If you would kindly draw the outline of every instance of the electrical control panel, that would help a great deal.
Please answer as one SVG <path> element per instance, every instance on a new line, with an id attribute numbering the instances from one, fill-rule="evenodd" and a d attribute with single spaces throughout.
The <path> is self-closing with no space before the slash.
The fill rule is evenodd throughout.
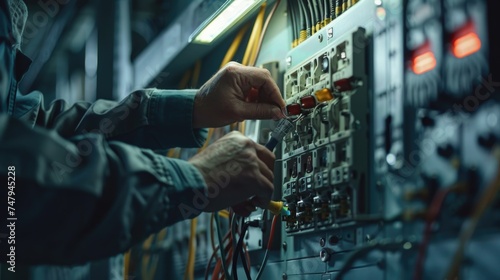
<path id="1" fill-rule="evenodd" d="M 219 69 L 220 61 L 230 59 L 246 64 L 256 64 L 268 70 L 280 89 L 286 104 L 286 113 L 293 128 L 275 148 L 274 185 L 273 201 L 286 206 L 281 216 L 273 216 L 270 209 L 258 209 L 246 217 L 236 216 L 237 211 L 226 209 L 213 213 L 202 213 L 194 220 L 181 221 L 155 234 L 123 256 L 75 267 L 36 266 L 22 279 L 76 279 L 105 277 L 116 279 L 205 279 L 237 279 L 245 274 L 247 279 L 311 280 L 391 279 L 500 279 L 498 264 L 500 252 L 500 78 L 492 66 L 499 63 L 491 58 L 499 50 L 494 22 L 496 0 L 297 0 L 243 1 L 237 6 L 230 5 L 239 1 L 216 0 L 180 1 L 168 0 L 144 4 L 186 6 L 185 13 L 134 59 L 133 67 L 113 67 L 127 74 L 133 68 L 135 85 L 157 84 L 162 87 L 177 88 L 181 73 L 175 73 L 200 59 L 181 79 L 181 84 L 196 84 Z M 266 145 L 277 123 L 272 120 L 249 120 L 209 130 L 208 144 L 237 129 L 258 144 Z M 187 47 L 191 32 L 207 19 L 212 19 L 221 10 L 236 31 L 206 46 L 195 44 Z M 134 26 L 134 34 L 146 30 L 134 16 L 126 13 L 118 17 L 120 23 L 106 32 Z M 166 156 L 187 160 L 202 149 L 172 148 Z M 95 59 L 95 49 L 106 46 L 92 41 L 81 50 Z M 124 4 L 112 14 L 117 15 L 140 1 L 109 1 Z M 236 10 L 254 4 L 261 6 L 240 17 Z M 150 42 L 153 31 L 147 31 L 140 45 Z M 123 56 L 101 56 L 124 64 Z M 118 36 L 119 42 L 130 41 L 130 36 Z M 119 54 L 130 47 L 121 47 Z"/>
<path id="2" fill-rule="evenodd" d="M 416 279 L 498 279 L 500 275 L 493 260 L 498 260 L 500 212 L 499 186 L 500 182 L 500 105 L 498 84 L 490 72 L 489 28 L 485 14 L 492 1 L 434 0 L 403 0 L 313 1 L 289 1 L 279 10 L 288 20 L 271 23 L 273 44 L 264 45 L 262 51 L 273 62 L 265 65 L 281 88 L 288 116 L 294 127 L 276 148 L 274 200 L 283 200 L 291 215 L 283 216 L 272 246 L 268 248 L 272 215 L 260 209 L 244 220 L 253 224 L 245 234 L 244 243 L 249 253 L 251 277 L 262 270 L 261 279 Z M 249 121 L 246 126 L 246 134 L 260 144 L 266 143 L 274 126 L 273 121 Z M 286 44 L 291 47 L 282 59 L 272 56 Z M 289 43 L 277 40 L 284 29 L 291 35 Z M 211 252 L 202 252 L 200 259 L 205 260 Z M 270 260 L 262 267 L 261 261 L 266 257 Z M 244 268 L 238 267 L 240 278 Z"/>
<path id="3" fill-rule="evenodd" d="M 352 220 L 353 216 L 365 212 L 368 206 L 367 196 L 369 175 L 367 162 L 363 160 L 367 153 L 369 144 L 366 140 L 368 105 L 368 83 L 365 66 L 365 58 L 368 36 L 364 28 L 357 28 L 337 39 L 307 60 L 288 70 L 285 74 L 284 92 L 289 114 L 293 114 L 294 107 L 301 107 L 296 116 L 296 129 L 284 137 L 282 149 L 282 192 L 291 212 L 290 216 L 284 217 L 286 233 L 298 233 L 312 230 L 336 227 Z"/>
<path id="4" fill-rule="evenodd" d="M 282 262 L 270 276 L 292 279 L 443 279 L 452 275 L 457 265 L 453 261 L 457 242 L 470 243 L 469 257 L 478 260 L 459 267 L 459 275 L 482 279 L 500 277 L 492 265 L 483 269 L 479 264 L 495 253 L 480 255 L 482 247 L 500 248 L 500 238 L 490 235 L 499 229 L 498 190 L 476 231 L 481 238 L 462 241 L 464 231 L 487 192 L 498 184 L 500 132 L 497 125 L 500 103 L 493 93 L 498 91 L 488 71 L 488 29 L 486 18 L 487 1 L 380 1 L 363 0 L 359 1 L 340 1 L 340 12 L 336 11 L 339 1 L 333 1 L 331 13 L 333 19 L 308 30 L 296 22 L 301 6 L 288 3 L 296 35 L 285 61 L 286 69 L 283 75 L 283 95 L 286 101 L 288 115 L 294 120 L 295 128 L 283 141 L 279 166 L 281 174 L 281 198 L 288 205 L 291 215 L 283 218 L 283 247 L 277 260 Z"/>

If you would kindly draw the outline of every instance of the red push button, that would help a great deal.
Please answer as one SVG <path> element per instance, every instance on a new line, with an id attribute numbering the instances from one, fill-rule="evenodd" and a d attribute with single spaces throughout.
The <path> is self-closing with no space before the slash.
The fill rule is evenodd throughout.
<path id="1" fill-rule="evenodd" d="M 301 114 L 302 110 L 301 111 L 301 106 L 298 104 L 291 104 L 286 106 L 287 114 L 291 116 L 296 115 L 297 115 Z"/>
<path id="2" fill-rule="evenodd" d="M 307 109 L 311 109 L 315 107 L 316 105 L 316 101 L 314 97 L 315 96 L 310 95 L 309 96 L 305 96 L 300 99 L 301 104 L 302 108 Z"/>
<path id="3" fill-rule="evenodd" d="M 334 83 L 335 89 L 338 91 L 345 91 L 352 90 L 353 87 L 352 86 L 350 79 L 342 79 L 335 82 Z"/>

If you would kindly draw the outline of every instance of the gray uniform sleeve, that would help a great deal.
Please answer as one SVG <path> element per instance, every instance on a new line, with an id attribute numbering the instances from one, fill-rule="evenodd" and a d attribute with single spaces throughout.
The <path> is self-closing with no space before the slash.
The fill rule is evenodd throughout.
<path id="1" fill-rule="evenodd" d="M 123 252 L 152 233 L 178 221 L 198 214 L 201 204 L 197 204 L 195 198 L 203 200 L 205 196 L 205 184 L 201 174 L 191 165 L 184 161 L 166 158 L 151 151 L 120 142 L 107 140 L 102 134 L 94 133 L 79 134 L 65 139 L 57 131 L 38 127 L 31 127 L 25 122 L 0 114 L 0 180 L 6 184 L 8 166 L 15 166 L 15 205 L 15 244 L 0 242 L 1 251 L 6 253 L 11 246 L 15 246 L 16 264 L 76 264 L 107 257 Z M 8 216 L 6 191 L 2 191 L 3 202 L 0 217 L 4 222 Z M 6 262 L 7 254 L 1 254 L 0 259 Z"/>
<path id="2" fill-rule="evenodd" d="M 192 124 L 192 118 L 195 90 L 168 90 L 148 89 L 134 92 L 120 102 L 105 100 L 98 100 L 93 103 L 79 102 L 70 106 L 63 100 L 57 100 L 51 103 L 49 107 L 45 109 L 42 94 L 38 92 L 34 92 L 25 96 L 18 94 L 14 116 L 33 125 L 45 127 L 58 133 L 61 137 L 66 138 L 91 132 L 101 134 L 108 140 L 114 140 L 154 150 L 163 151 L 171 147 L 198 147 L 202 145 L 206 136 L 206 129 L 193 129 Z"/>

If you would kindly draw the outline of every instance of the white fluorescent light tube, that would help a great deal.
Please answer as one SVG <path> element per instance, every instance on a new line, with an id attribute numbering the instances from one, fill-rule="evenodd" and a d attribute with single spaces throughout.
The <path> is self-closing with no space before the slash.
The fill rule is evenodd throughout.
<path id="1" fill-rule="evenodd" d="M 201 25 L 190 37 L 190 42 L 205 44 L 209 44 L 222 34 L 232 27 L 237 22 L 260 4 L 263 0 L 227 0 L 215 14 L 205 21 Z"/>

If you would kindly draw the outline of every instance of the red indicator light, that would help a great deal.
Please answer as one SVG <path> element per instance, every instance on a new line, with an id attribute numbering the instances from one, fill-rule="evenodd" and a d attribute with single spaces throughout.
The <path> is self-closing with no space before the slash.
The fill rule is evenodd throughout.
<path id="1" fill-rule="evenodd" d="M 437 63 L 436 59 L 432 51 L 430 43 L 428 41 L 413 51 L 412 58 L 410 64 L 411 69 L 414 73 L 419 75 L 427 72 L 434 69 L 436 67 Z"/>
<path id="2" fill-rule="evenodd" d="M 452 44 L 451 46 L 453 55 L 458 58 L 463 58 L 472 54 L 480 50 L 481 46 L 481 41 L 477 34 L 476 34 L 474 25 L 472 21 L 469 21 L 462 27 L 453 33 L 452 38 Z"/>
<path id="3" fill-rule="evenodd" d="M 300 104 L 291 104 L 286 106 L 286 110 L 288 115 L 292 116 L 301 114 L 302 111 L 301 108 Z"/>
<path id="4" fill-rule="evenodd" d="M 428 51 L 413 58 L 413 62 L 412 69 L 415 74 L 422 74 L 431 70 L 435 68 L 436 64 L 436 60 L 434 55 L 432 51 Z"/>
<path id="5" fill-rule="evenodd" d="M 315 96 L 310 95 L 309 96 L 305 96 L 300 99 L 301 104 L 302 108 L 307 109 L 311 109 L 315 107 L 316 105 L 316 101 L 314 97 Z"/>
<path id="6" fill-rule="evenodd" d="M 481 41 L 477 35 L 476 33 L 472 32 L 454 40 L 452 44 L 452 50 L 454 55 L 458 58 L 462 58 L 470 55 L 478 51 L 481 47 Z"/>
<path id="7" fill-rule="evenodd" d="M 345 91 L 352 90 L 353 87 L 352 86 L 350 79 L 340 79 L 342 80 L 335 81 L 334 84 L 336 90 L 339 91 Z"/>

